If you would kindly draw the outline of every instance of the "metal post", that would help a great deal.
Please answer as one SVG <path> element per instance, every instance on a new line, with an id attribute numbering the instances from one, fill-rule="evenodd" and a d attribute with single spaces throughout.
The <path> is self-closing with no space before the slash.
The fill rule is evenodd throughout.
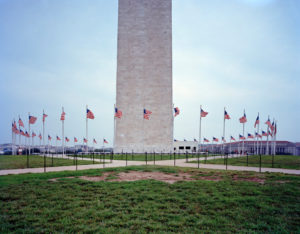
<path id="1" fill-rule="evenodd" d="M 186 163 L 188 163 L 188 159 L 187 150 L 186 153 Z"/>
<path id="2" fill-rule="evenodd" d="M 146 164 L 147 166 L 147 152 L 145 152 L 145 156 Z"/>
<path id="3" fill-rule="evenodd" d="M 200 152 L 197 153 L 198 163 L 198 170 L 200 166 Z"/>
<path id="4" fill-rule="evenodd" d="M 126 153 L 126 167 L 127 165 L 127 151 Z"/>
<path id="5" fill-rule="evenodd" d="M 261 162 L 262 164 L 261 159 L 261 152 L 260 154 L 259 157 L 260 155 L 259 166 L 259 171 L 261 174 Z"/>
<path id="6" fill-rule="evenodd" d="M 44 172 L 46 172 L 46 155 L 44 151 Z"/>
<path id="7" fill-rule="evenodd" d="M 154 166 L 155 164 L 155 151 L 154 153 Z"/>
<path id="8" fill-rule="evenodd" d="M 176 164 L 176 153 L 174 151 L 174 167 Z"/>

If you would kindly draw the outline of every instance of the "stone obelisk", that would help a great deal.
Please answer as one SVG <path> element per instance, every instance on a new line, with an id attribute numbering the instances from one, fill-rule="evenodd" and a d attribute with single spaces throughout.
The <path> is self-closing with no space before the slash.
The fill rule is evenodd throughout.
<path id="1" fill-rule="evenodd" d="M 123 113 L 122 118 L 115 118 L 114 147 L 114 152 L 137 152 L 141 153 L 146 152 L 168 152 L 173 151 L 173 116 L 172 93 L 172 0 L 119 0 L 118 36 L 117 79 L 116 107 Z M 152 112 L 149 120 L 144 119 L 143 110 L 146 109 Z"/>

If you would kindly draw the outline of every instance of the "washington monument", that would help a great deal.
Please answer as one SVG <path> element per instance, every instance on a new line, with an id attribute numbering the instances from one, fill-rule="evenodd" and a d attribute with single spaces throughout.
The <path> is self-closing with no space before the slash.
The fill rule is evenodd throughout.
<path id="1" fill-rule="evenodd" d="M 119 0 L 118 31 L 117 79 L 116 107 L 123 112 L 122 118 L 115 118 L 114 147 L 115 152 L 163 152 L 169 152 L 173 150 L 173 115 L 172 92 L 172 0 Z M 144 109 L 151 111 L 150 120 L 144 119 Z"/>

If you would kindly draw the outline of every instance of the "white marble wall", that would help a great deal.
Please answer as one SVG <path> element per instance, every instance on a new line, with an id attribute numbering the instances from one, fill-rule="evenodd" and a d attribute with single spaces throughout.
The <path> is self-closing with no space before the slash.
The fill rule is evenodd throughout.
<path id="1" fill-rule="evenodd" d="M 115 120 L 115 126 L 114 149 L 116 153 L 122 151 L 126 152 L 148 152 L 152 151 L 161 152 L 161 151 L 168 152 L 172 151 L 173 145 L 172 79 L 172 0 L 119 0 L 118 50 L 117 67 L 117 96 L 116 105 L 123 113 L 123 118 Z M 143 120 L 143 108 L 153 111 L 150 120 Z"/>

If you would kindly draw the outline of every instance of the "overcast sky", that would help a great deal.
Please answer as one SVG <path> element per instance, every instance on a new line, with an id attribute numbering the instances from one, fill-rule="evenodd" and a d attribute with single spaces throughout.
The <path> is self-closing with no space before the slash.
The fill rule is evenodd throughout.
<path id="1" fill-rule="evenodd" d="M 207 138 L 221 137 L 223 129 L 223 110 L 225 106 L 232 119 L 226 122 L 226 139 L 231 135 L 235 137 L 242 133 L 242 126 L 238 121 L 245 108 L 247 116 L 246 132 L 253 133 L 256 116 L 260 113 L 261 122 L 266 122 L 268 115 L 278 121 L 278 140 L 300 141 L 300 0 L 173 0 L 173 71 L 174 105 L 180 107 L 181 113 L 175 120 L 174 136 L 177 140 L 198 138 L 199 120 L 199 105 L 203 104 L 203 109 L 209 113 L 202 123 L 202 135 Z M 89 136 L 101 142 L 104 136 L 112 145 L 113 137 L 113 109 L 116 93 L 117 20 L 118 0 L 0 0 L 0 105 L 1 109 L 0 134 L 0 143 L 11 142 L 11 121 L 20 115 L 24 122 L 28 120 L 28 112 L 39 118 L 33 128 L 38 134 L 42 128 L 41 116 L 43 108 L 49 116 L 46 122 L 46 134 L 61 136 L 61 124 L 59 120 L 62 106 L 66 111 L 65 135 L 72 139 L 75 135 L 81 141 L 85 134 L 85 107 L 87 103 L 97 118 L 89 121 Z M 266 131 L 266 124 L 261 125 Z"/>

